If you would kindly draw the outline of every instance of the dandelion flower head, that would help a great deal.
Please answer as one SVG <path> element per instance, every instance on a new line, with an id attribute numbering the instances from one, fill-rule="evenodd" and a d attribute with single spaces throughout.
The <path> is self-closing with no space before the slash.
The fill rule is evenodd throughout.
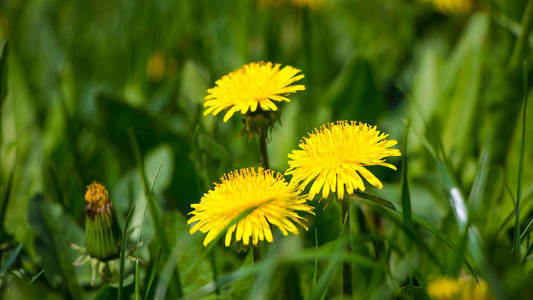
<path id="1" fill-rule="evenodd" d="M 102 184 L 95 181 L 88 186 L 87 185 L 87 190 L 85 194 L 85 199 L 88 203 L 88 207 L 89 206 L 95 209 L 100 209 L 105 207 L 109 202 L 110 204 L 108 192 L 103 184 Z"/>
<path id="2" fill-rule="evenodd" d="M 323 125 L 320 129 L 316 129 L 300 141 L 299 145 L 300 149 L 294 150 L 289 154 L 289 168 L 285 174 L 292 175 L 291 183 L 298 184 L 302 190 L 313 181 L 307 198 L 312 199 L 322 190 L 322 198 L 327 198 L 330 192 L 337 193 L 338 199 L 343 199 L 344 193 L 351 194 L 358 189 L 364 192 L 365 186 L 361 176 L 372 185 L 382 189 L 382 183 L 367 168 L 368 166 L 379 165 L 396 170 L 394 165 L 385 162 L 385 158 L 392 156 L 401 156 L 400 150 L 391 147 L 397 144 L 397 140 L 387 140 L 388 134 L 378 131 L 376 127 L 363 123 L 351 121 L 339 121 Z"/>
<path id="3" fill-rule="evenodd" d="M 297 224 L 308 230 L 304 223 L 304 219 L 298 212 L 312 213 L 312 207 L 306 204 L 305 196 L 301 196 L 297 188 L 288 184 L 284 179 L 282 174 L 264 168 L 248 168 L 231 172 L 223 176 L 220 183 L 215 183 L 215 188 L 204 194 L 199 203 L 190 205 L 193 209 L 188 224 L 194 224 L 190 230 L 191 235 L 197 231 L 207 234 L 203 242 L 204 246 L 208 244 L 234 220 L 238 219 L 241 214 L 248 213 L 236 223 L 230 226 L 225 235 L 225 245 L 229 246 L 235 231 L 235 241 L 241 241 L 245 245 L 253 244 L 257 245 L 259 241 L 273 242 L 273 237 L 270 226 L 275 225 L 285 236 L 289 233 L 298 234 Z"/>
<path id="4" fill-rule="evenodd" d="M 300 91 L 305 90 L 304 85 L 292 85 L 296 82 L 304 77 L 300 70 L 290 66 L 286 66 L 282 68 L 280 64 L 274 64 L 270 62 L 253 62 L 243 66 L 239 69 L 235 70 L 215 82 L 216 86 L 208 90 L 208 94 L 204 99 L 205 115 L 211 114 L 216 115 L 222 111 L 226 111 L 223 119 L 225 123 L 238 111 L 243 115 L 249 112 L 255 112 L 256 110 L 269 111 L 276 111 L 278 108 L 274 102 L 291 101 L 286 95 Z"/>

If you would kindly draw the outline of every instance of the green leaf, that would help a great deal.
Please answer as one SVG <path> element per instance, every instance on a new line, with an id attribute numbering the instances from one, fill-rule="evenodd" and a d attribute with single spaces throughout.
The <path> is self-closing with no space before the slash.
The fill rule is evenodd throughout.
<path id="1" fill-rule="evenodd" d="M 83 231 L 70 217 L 64 214 L 62 208 L 58 205 L 47 200 L 41 195 L 36 195 L 30 200 L 28 210 L 28 221 L 30 225 L 36 232 L 36 237 L 34 243 L 35 252 L 40 256 L 42 268 L 46 269 L 45 275 L 53 286 L 59 286 L 66 294 L 75 299 L 79 299 L 81 294 L 76 278 L 79 270 L 75 269 L 72 264 L 76 259 L 77 253 L 73 252 L 68 243 L 83 244 Z"/>

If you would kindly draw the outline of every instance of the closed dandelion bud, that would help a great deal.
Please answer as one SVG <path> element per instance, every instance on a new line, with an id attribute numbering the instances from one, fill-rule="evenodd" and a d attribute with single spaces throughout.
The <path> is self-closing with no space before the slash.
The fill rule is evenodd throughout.
<path id="1" fill-rule="evenodd" d="M 247 134 L 251 140 L 255 133 L 259 136 L 267 136 L 269 131 L 276 122 L 279 121 L 281 115 L 279 110 L 275 111 L 265 111 L 259 110 L 255 112 L 249 112 L 243 116 L 244 126 L 242 134 Z"/>
<path id="2" fill-rule="evenodd" d="M 85 238 L 87 253 L 92 257 L 100 260 L 105 261 L 118 257 L 119 253 L 121 231 L 118 225 L 115 212 L 106 189 L 101 183 L 94 182 L 87 187 L 85 199 L 88 203 L 85 210 L 86 212 Z"/>

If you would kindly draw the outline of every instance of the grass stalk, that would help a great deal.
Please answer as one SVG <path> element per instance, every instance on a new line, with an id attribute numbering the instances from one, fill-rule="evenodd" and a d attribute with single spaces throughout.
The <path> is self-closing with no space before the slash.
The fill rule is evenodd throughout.
<path id="1" fill-rule="evenodd" d="M 517 194 L 515 216 L 515 222 L 513 244 L 514 253 L 520 258 L 520 212 L 521 206 L 520 208 L 522 193 L 522 187 L 523 167 L 525 144 L 526 120 L 528 93 L 527 63 L 528 62 L 524 62 L 524 72 L 523 77 L 524 79 L 523 96 L 524 97 L 523 104 L 522 129 L 521 136 L 520 154 L 519 158 L 518 175 Z M 529 6 L 533 1 L 528 1 L 528 8 Z"/>
<path id="2" fill-rule="evenodd" d="M 350 235 L 350 218 L 349 214 L 350 206 L 350 199 L 343 199 L 341 206 L 341 224 L 344 228 L 344 234 L 348 241 L 345 246 L 346 255 L 350 255 L 352 250 L 351 246 Z M 351 262 L 345 260 L 342 265 L 342 286 L 343 294 L 351 296 L 353 291 L 352 286 L 352 269 Z"/>

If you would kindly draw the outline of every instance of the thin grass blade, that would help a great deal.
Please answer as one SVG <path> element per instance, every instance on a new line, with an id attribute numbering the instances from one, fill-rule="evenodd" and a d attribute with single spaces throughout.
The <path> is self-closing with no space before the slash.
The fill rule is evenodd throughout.
<path id="1" fill-rule="evenodd" d="M 121 245 L 120 254 L 119 277 L 119 279 L 118 300 L 122 300 L 123 289 L 124 269 L 126 252 L 126 245 L 129 227 L 132 216 L 135 208 L 135 204 L 133 204 L 130 208 L 127 215 L 122 233 Z"/>

